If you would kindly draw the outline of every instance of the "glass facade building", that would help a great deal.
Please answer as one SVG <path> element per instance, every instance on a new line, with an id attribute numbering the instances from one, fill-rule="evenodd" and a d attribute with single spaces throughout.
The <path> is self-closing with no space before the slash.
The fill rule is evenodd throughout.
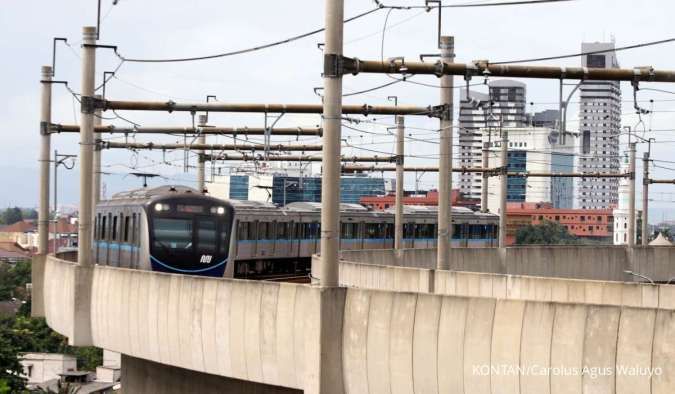
<path id="1" fill-rule="evenodd" d="M 230 181 L 229 198 L 239 200 L 248 200 L 249 198 L 248 194 L 249 184 L 249 177 L 246 175 L 230 175 Z"/>

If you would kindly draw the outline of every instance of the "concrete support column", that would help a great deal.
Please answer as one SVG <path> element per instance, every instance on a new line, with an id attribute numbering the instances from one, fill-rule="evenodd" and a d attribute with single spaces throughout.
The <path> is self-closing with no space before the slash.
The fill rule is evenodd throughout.
<path id="1" fill-rule="evenodd" d="M 501 165 L 500 186 L 499 231 L 499 248 L 506 248 L 506 236 L 507 204 L 507 193 L 508 177 L 507 173 L 508 165 L 508 132 L 504 131 L 502 134 L 501 149 Z"/>
<path id="2" fill-rule="evenodd" d="M 394 248 L 397 250 L 403 250 L 403 209 L 404 187 L 404 135 L 405 131 L 404 126 L 404 116 L 397 116 L 397 134 L 396 157 L 396 188 L 395 211 L 395 237 Z"/>
<path id="3" fill-rule="evenodd" d="M 342 74 L 337 59 L 341 58 L 343 53 L 343 34 L 344 0 L 326 0 L 325 19 L 324 78 L 323 116 L 322 186 L 321 233 L 321 252 L 320 285 L 328 287 L 338 286 L 339 280 L 338 253 L 339 249 L 340 197 L 340 167 L 342 99 Z"/>
<path id="4" fill-rule="evenodd" d="M 636 143 L 631 142 L 629 147 L 630 151 L 629 156 L 629 171 L 630 175 L 629 182 L 629 206 L 628 229 L 628 247 L 635 247 L 636 231 L 635 225 L 636 225 L 635 201 L 636 193 L 635 181 L 636 159 Z"/>
<path id="5" fill-rule="evenodd" d="M 92 192 L 93 196 L 93 205 L 94 207 L 100 202 L 102 189 L 101 186 L 101 175 L 102 171 L 101 168 L 102 150 L 95 146 L 93 152 L 93 188 Z M 102 126 L 102 113 L 101 109 L 96 109 L 94 117 L 94 126 Z M 101 133 L 95 132 L 94 135 L 94 142 L 101 140 Z M 101 95 L 95 95 L 94 97 L 101 100 Z"/>
<path id="6" fill-rule="evenodd" d="M 489 174 L 486 172 L 482 172 L 481 195 L 481 212 L 485 213 L 489 211 L 488 206 L 488 186 Z M 485 169 L 489 166 L 489 143 L 484 141 L 482 152 L 482 168 Z"/>
<path id="7" fill-rule="evenodd" d="M 445 106 L 440 119 L 440 144 L 439 183 L 438 222 L 437 257 L 437 269 L 447 271 L 450 267 L 450 253 L 452 234 L 452 212 L 451 205 L 452 183 L 452 159 L 453 131 L 453 76 L 445 75 L 440 78 L 440 105 Z M 454 37 L 443 35 L 440 39 L 441 63 L 454 63 Z"/>
<path id="8" fill-rule="evenodd" d="M 41 69 L 41 104 L 40 127 L 40 171 L 39 188 L 40 192 L 39 199 L 38 222 L 38 254 L 43 255 L 48 253 L 49 212 L 49 193 L 50 171 L 50 162 L 51 140 L 49 132 L 49 126 L 51 122 L 51 104 L 52 88 L 51 84 L 52 76 L 52 67 L 44 65 Z"/>
<path id="9" fill-rule="evenodd" d="M 649 152 L 645 152 L 643 156 L 643 178 L 642 213 L 642 224 L 641 228 L 642 232 L 642 238 L 641 245 L 646 247 L 649 243 L 648 231 L 648 227 L 649 183 Z"/>

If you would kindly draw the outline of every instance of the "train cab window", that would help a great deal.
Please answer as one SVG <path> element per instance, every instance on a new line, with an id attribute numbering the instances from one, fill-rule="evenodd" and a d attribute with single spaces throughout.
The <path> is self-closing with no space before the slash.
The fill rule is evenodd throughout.
<path id="1" fill-rule="evenodd" d="M 154 246 L 163 249 L 168 252 L 177 251 L 192 251 L 193 247 L 192 236 L 192 228 L 193 224 L 192 219 L 158 218 L 153 218 L 154 236 Z"/>
<path id="2" fill-rule="evenodd" d="M 197 222 L 198 247 L 201 253 L 216 253 L 216 224 L 215 220 L 209 219 L 203 219 L 199 218 Z"/>
<path id="3" fill-rule="evenodd" d="M 129 236 L 130 220 L 130 216 L 125 216 L 127 217 L 124 217 L 123 241 L 126 243 L 127 242 L 129 242 Z"/>
<path id="4" fill-rule="evenodd" d="M 117 238 L 117 228 L 118 218 L 116 214 L 113 218 L 112 225 L 112 232 L 111 230 L 112 239 L 114 242 Z"/>

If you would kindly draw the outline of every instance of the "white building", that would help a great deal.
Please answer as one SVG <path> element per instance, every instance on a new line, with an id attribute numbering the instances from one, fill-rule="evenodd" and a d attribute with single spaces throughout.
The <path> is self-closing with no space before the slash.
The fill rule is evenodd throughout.
<path id="1" fill-rule="evenodd" d="M 458 163 L 459 167 L 476 168 L 482 167 L 482 136 L 481 129 L 486 128 L 497 129 L 501 127 L 511 128 L 524 127 L 528 126 L 528 117 L 526 113 L 526 86 L 523 82 L 505 79 L 499 79 L 489 82 L 489 95 L 473 91 L 466 92 L 463 88 L 460 92 L 459 127 L 458 135 L 459 145 L 459 154 Z M 480 199 L 482 186 L 482 175 L 478 173 L 459 174 L 459 189 L 464 196 L 474 199 Z"/>
<path id="2" fill-rule="evenodd" d="M 620 83 L 616 81 L 583 81 L 580 88 L 579 128 L 580 142 L 579 171 L 583 173 L 595 172 L 615 174 L 619 172 L 619 137 L 621 125 L 621 98 Z M 580 178 L 578 183 L 577 200 L 577 207 L 584 209 L 606 209 L 615 207 L 619 199 L 619 178 Z M 607 51 L 600 53 L 587 55 L 582 57 L 582 66 L 590 68 L 618 68 L 619 66 L 614 49 L 614 43 L 599 43 L 582 43 L 582 52 Z"/>
<path id="3" fill-rule="evenodd" d="M 51 353 L 25 353 L 20 355 L 19 362 L 23 367 L 25 376 L 27 379 L 27 384 L 32 385 L 40 384 L 55 379 L 59 379 L 60 374 L 77 370 L 77 361 L 75 357 L 70 355 Z"/>
<path id="4" fill-rule="evenodd" d="M 573 172 L 574 162 L 574 144 L 569 138 L 564 146 L 559 139 L 557 129 L 528 127 L 503 129 L 508 132 L 509 143 L 508 166 L 508 172 L 561 173 Z M 508 178 L 507 191 L 507 202 L 549 202 L 556 208 L 572 208 L 573 202 L 573 185 L 572 178 L 558 178 L 536 177 L 529 178 L 512 176 Z M 492 168 L 501 167 L 501 138 L 498 130 L 491 130 L 483 129 L 483 140 L 490 144 L 488 167 Z M 489 177 L 488 182 L 488 209 L 496 214 L 499 210 L 500 192 L 500 182 L 499 177 Z"/>

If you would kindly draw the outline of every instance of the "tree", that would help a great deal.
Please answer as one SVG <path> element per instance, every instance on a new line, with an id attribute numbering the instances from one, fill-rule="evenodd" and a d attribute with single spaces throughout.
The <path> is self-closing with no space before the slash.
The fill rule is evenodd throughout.
<path id="1" fill-rule="evenodd" d="M 516 245 L 571 245 L 580 243 L 579 239 L 573 235 L 569 233 L 566 227 L 556 222 L 548 221 L 543 221 L 542 223 L 535 225 L 529 225 L 518 230 L 516 234 Z"/>
<path id="2" fill-rule="evenodd" d="M 19 376 L 23 373 L 23 369 L 18 360 L 18 356 L 19 350 L 12 340 L 12 333 L 7 324 L 7 319 L 3 319 L 0 323 L 0 393 L 12 393 L 21 392 L 25 386 L 25 380 Z"/>
<path id="3" fill-rule="evenodd" d="M 10 300 L 13 297 L 26 301 L 28 297 L 25 285 L 31 281 L 31 261 L 20 261 L 15 264 L 0 263 L 0 301 Z"/>
<path id="4" fill-rule="evenodd" d="M 2 222 L 7 225 L 10 225 L 20 221 L 23 220 L 21 209 L 17 207 L 12 207 L 14 208 L 8 208 L 3 211 L 2 216 Z"/>

